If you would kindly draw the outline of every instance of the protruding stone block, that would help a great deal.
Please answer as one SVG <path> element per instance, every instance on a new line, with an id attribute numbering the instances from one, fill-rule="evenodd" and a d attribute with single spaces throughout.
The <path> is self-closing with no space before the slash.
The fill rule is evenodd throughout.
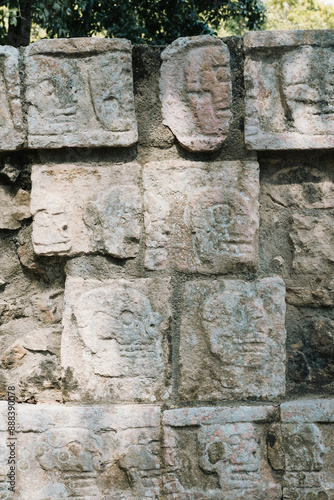
<path id="1" fill-rule="evenodd" d="M 283 446 L 285 454 L 285 460 L 286 470 L 284 478 L 284 500 L 310 498 L 327 500 L 334 497 L 334 471 L 333 467 L 334 429 L 334 399 L 312 399 L 287 402 L 281 405 L 282 429 Z"/>
<path id="2" fill-rule="evenodd" d="M 19 52 L 16 48 L 9 46 L 2 46 L 0 49 L 0 109 L 0 151 L 11 150 L 15 150 L 23 146 L 25 137 L 23 122 L 20 89 L 19 66 L 18 60 Z"/>
<path id="3" fill-rule="evenodd" d="M 166 474 L 163 482 L 167 499 L 217 499 L 232 500 L 243 498 L 260 500 L 273 499 L 277 500 L 282 498 L 281 487 L 274 476 L 266 458 L 266 449 L 264 427 L 257 420 L 263 421 L 265 416 L 272 416 L 273 407 L 254 407 L 248 421 L 244 420 L 245 414 L 243 406 L 231 408 L 191 408 L 165 411 L 163 416 L 164 428 L 164 439 Z M 227 410 L 231 410 L 234 415 L 230 422 L 227 416 Z M 240 410 L 240 421 L 238 421 L 238 410 Z M 257 419 L 257 408 L 260 412 Z"/>
<path id="4" fill-rule="evenodd" d="M 251 32 L 244 35 L 244 45 L 246 53 L 245 74 L 246 98 L 246 112 L 245 133 L 246 145 L 251 149 L 263 150 L 268 149 L 299 149 L 334 148 L 334 103 L 333 99 L 334 81 L 333 77 L 334 65 L 334 30 L 305 31 Z"/>
<path id="5" fill-rule="evenodd" d="M 50 148 L 71 147 L 132 146 L 137 140 L 137 128 L 134 104 L 131 57 L 131 42 L 121 39 L 75 38 L 68 40 L 64 39 L 44 40 L 37 41 L 26 49 L 27 92 L 28 110 L 28 143 L 30 148 Z"/>
<path id="6" fill-rule="evenodd" d="M 17 412 L 17 431 L 15 443 L 16 455 L 16 481 L 15 498 L 22 500 L 33 498 L 37 500 L 74 498 L 135 500 L 141 498 L 159 499 L 159 481 L 158 474 L 160 469 L 159 446 L 160 407 L 132 405 L 124 406 L 82 408 L 41 404 L 36 406 L 32 405 L 19 405 Z M 8 464 L 9 449 L 6 428 L 1 427 L 1 441 L 0 452 L 1 456 L 0 495 L 7 492 L 6 498 L 14 498 L 7 489 L 6 476 Z"/>
<path id="7" fill-rule="evenodd" d="M 210 163 L 178 161 L 168 161 L 163 163 L 150 163 L 145 167 L 143 176 L 144 188 L 146 243 L 145 267 L 152 270 L 172 268 L 187 272 L 220 273 L 255 270 L 257 266 L 258 212 L 258 194 L 259 190 L 258 167 L 257 162 L 224 162 Z"/>
<path id="8" fill-rule="evenodd" d="M 191 37 L 179 38 L 166 48 L 161 56 L 163 61 L 161 72 L 160 88 L 162 105 L 163 123 L 169 127 L 175 135 L 182 146 L 191 151 L 208 151 L 217 150 L 227 137 L 231 113 L 232 90 L 230 68 L 230 59 L 228 47 L 221 41 L 210 36 Z"/>
<path id="9" fill-rule="evenodd" d="M 270 277 L 251 282 L 236 280 L 190 282 L 185 285 L 184 298 L 181 316 L 181 334 L 179 359 L 180 367 L 179 390 L 182 400 L 222 400 L 244 399 L 249 397 L 262 399 L 276 397 L 284 394 L 285 388 L 285 285 L 280 277 Z"/>
<path id="10" fill-rule="evenodd" d="M 65 308 L 63 320 L 64 328 L 62 339 L 61 358 L 64 375 L 63 385 L 65 398 L 69 400 L 82 401 L 107 401 L 114 402 L 131 401 L 151 402 L 169 398 L 169 387 L 167 379 L 167 362 L 168 358 L 167 335 L 171 313 L 169 302 L 170 298 L 170 286 L 168 278 L 152 278 L 131 280 L 115 279 L 100 281 L 69 277 L 66 282 L 65 293 Z"/>
<path id="11" fill-rule="evenodd" d="M 141 211 L 141 197 L 138 185 L 140 166 L 136 164 L 130 164 L 89 167 L 78 167 L 71 165 L 58 165 L 54 167 L 40 166 L 33 167 L 32 178 L 32 193 L 31 210 L 34 218 L 33 227 L 33 241 L 35 253 L 42 255 L 74 255 L 80 253 L 99 252 L 108 254 L 118 258 L 129 258 L 134 257 L 138 254 L 141 231 L 140 225 Z"/>

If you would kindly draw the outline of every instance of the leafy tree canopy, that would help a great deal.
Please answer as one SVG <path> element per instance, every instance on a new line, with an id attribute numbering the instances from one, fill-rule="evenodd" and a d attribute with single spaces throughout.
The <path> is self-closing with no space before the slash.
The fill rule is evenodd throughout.
<path id="1" fill-rule="evenodd" d="M 35 30 L 43 28 L 47 37 L 84 37 L 89 36 L 122 37 L 128 38 L 134 43 L 167 44 L 179 37 L 206 34 L 216 34 L 221 22 L 233 20 L 237 27 L 240 23 L 248 30 L 260 29 L 265 23 L 265 9 L 261 0 L 120 0 L 116 1 L 108 0 L 41 0 L 10 0 L 4 2 L 0 1 L 0 43 L 9 43 L 16 46 L 29 44 L 31 24 Z"/>
<path id="2" fill-rule="evenodd" d="M 267 19 L 265 29 L 270 30 L 312 29 L 330 29 L 334 28 L 334 6 L 325 4 L 320 0 L 264 0 L 267 10 Z"/>

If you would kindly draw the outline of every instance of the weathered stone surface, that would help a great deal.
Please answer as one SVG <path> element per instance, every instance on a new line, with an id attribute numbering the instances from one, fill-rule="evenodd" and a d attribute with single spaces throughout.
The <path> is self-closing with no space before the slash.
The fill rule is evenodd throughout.
<path id="1" fill-rule="evenodd" d="M 334 498 L 334 489 L 333 482 L 334 478 L 333 459 L 333 426 L 321 424 L 307 423 L 282 423 L 282 429 L 283 445 L 285 456 L 286 470 L 283 482 L 283 500 L 302 499 L 320 499 L 329 500 Z"/>
<path id="2" fill-rule="evenodd" d="M 321 306 L 330 307 L 334 306 L 334 287 L 331 286 L 330 288 L 318 288 L 296 287 L 287 287 L 286 299 L 287 303 L 297 306 L 302 306 L 317 307 Z"/>
<path id="3" fill-rule="evenodd" d="M 19 66 L 18 58 L 19 52 L 16 48 L 9 46 L 2 46 L 0 49 L 0 87 L 1 91 L 0 110 L 0 151 L 9 150 L 15 150 L 19 148 L 23 145 L 25 137 L 20 96 L 20 89 Z"/>
<path id="4" fill-rule="evenodd" d="M 25 58 L 27 77 L 28 123 L 28 143 L 30 148 L 57 148 L 67 146 L 99 147 L 104 146 L 131 146 L 137 141 L 137 129 L 134 105 L 131 58 L 131 42 L 122 39 L 75 38 L 68 40 L 64 39 L 44 40 L 37 41 L 26 49 Z"/>
<path id="5" fill-rule="evenodd" d="M 246 114 L 245 133 L 246 145 L 252 149 L 310 149 L 334 147 L 334 132 L 333 81 L 334 57 L 333 48 L 334 42 L 333 31 L 311 31 L 307 32 L 295 31 L 246 33 L 244 37 L 244 45 L 246 53 L 245 74 L 246 98 Z"/>
<path id="6" fill-rule="evenodd" d="M 39 500 L 69 498 L 75 497 L 88 499 L 122 500 L 136 500 L 140 498 L 159 499 L 159 480 L 158 475 L 160 467 L 159 450 L 159 429 L 160 407 L 132 405 L 124 406 L 80 408 L 50 405 L 18 406 L 17 427 L 17 442 L 16 487 L 15 500 Z M 3 414 L 1 429 L 1 465 L 5 464 L 8 454 L 6 428 L 6 418 Z M 6 491 L 5 476 L 7 469 L 6 465 L 1 468 L 0 484 L 1 496 Z M 15 498 L 7 496 L 2 498 Z"/>
<path id="7" fill-rule="evenodd" d="M 248 283 L 241 281 L 207 282 L 189 283 L 186 287 L 183 317 L 181 321 L 181 342 L 180 353 L 181 375 L 181 391 L 187 399 L 196 396 L 200 399 L 217 398 L 227 398 L 252 396 L 276 395 L 284 391 L 284 374 L 283 363 L 285 359 L 284 350 L 285 331 L 284 326 L 284 284 L 280 278 L 267 278 L 254 283 Z M 199 363 L 192 363 L 195 358 Z"/>
<path id="8" fill-rule="evenodd" d="M 140 168 L 138 164 L 130 164 L 95 167 L 78 167 L 71 165 L 61 165 L 51 168 L 44 166 L 34 166 L 32 174 L 32 193 L 31 210 L 34 218 L 33 229 L 33 241 L 35 253 L 42 255 L 74 255 L 80 253 L 99 252 L 106 253 L 119 258 L 135 257 L 139 250 L 141 206 L 141 197 L 138 185 Z"/>
<path id="9" fill-rule="evenodd" d="M 275 421 L 270 427 L 267 437 L 267 445 L 268 459 L 270 464 L 273 469 L 277 471 L 281 471 L 285 469 L 285 458 L 283 448 L 281 428 L 281 424 Z"/>
<path id="10" fill-rule="evenodd" d="M 230 57 L 228 48 L 222 41 L 209 36 L 179 38 L 166 48 L 161 56 L 162 60 L 160 87 L 164 124 L 169 126 L 182 146 L 191 151 L 210 151 L 218 149 L 226 138 L 232 114 L 230 110 L 232 98 L 232 90 L 230 68 Z"/>
<path id="11" fill-rule="evenodd" d="M 88 400 L 101 401 L 142 401 L 151 402 L 169 397 L 169 387 L 166 379 L 168 354 L 166 333 L 169 327 L 171 312 L 169 304 L 170 292 L 169 278 L 153 278 L 130 280 L 119 279 L 100 281 L 69 277 L 66 282 L 64 321 L 61 357 L 64 376 L 63 386 L 66 399 L 82 401 Z"/>
<path id="12" fill-rule="evenodd" d="M 30 194 L 20 188 L 15 194 L 5 186 L 0 185 L 0 229 L 8 229 L 12 230 L 19 229 L 21 226 L 20 222 L 31 217 L 30 210 Z"/>
<path id="13" fill-rule="evenodd" d="M 216 499 L 233 500 L 241 498 L 248 498 L 253 500 L 280 499 L 282 494 L 281 487 L 274 478 L 266 458 L 265 435 L 263 426 L 250 420 L 245 423 L 243 407 L 240 407 L 241 413 L 241 422 L 227 423 L 225 409 L 210 408 L 197 408 L 174 410 L 168 410 L 164 412 L 164 439 L 166 474 L 163 481 L 165 489 L 166 498 L 180 500 L 186 498 L 197 500 L 204 499 Z M 267 410 L 261 406 L 260 413 L 262 418 Z M 223 419 L 219 422 L 219 411 L 223 411 Z M 211 411 L 214 416 L 213 420 L 207 418 Z M 268 407 L 268 416 L 273 408 Z M 237 418 L 238 407 L 234 411 Z M 256 416 L 256 406 L 253 411 Z M 203 413 L 207 416 L 203 420 Z"/>
<path id="14" fill-rule="evenodd" d="M 281 417 L 283 422 L 293 422 L 297 423 L 310 422 L 334 422 L 334 399 L 304 399 L 300 400 L 287 402 L 281 404 Z"/>
<path id="15" fill-rule="evenodd" d="M 257 398 L 276 397 L 285 393 L 285 301 L 285 288 L 281 277 L 259 279 L 253 283 L 240 280 L 208 281 L 186 283 L 181 316 L 180 373 L 179 390 L 182 400 L 238 399 L 250 397 Z"/>
<path id="16" fill-rule="evenodd" d="M 318 273 L 320 268 L 323 273 L 328 269 L 334 271 L 334 231 L 333 216 L 329 214 L 322 214 L 318 216 L 303 215 L 296 213 L 293 217 L 292 231 L 290 233 L 290 237 L 294 247 L 293 264 L 293 268 L 299 271 L 307 273 Z"/>
<path id="17" fill-rule="evenodd" d="M 160 163 L 150 163 L 144 169 L 144 190 L 146 245 L 145 267 L 152 270 L 173 267 L 181 271 L 209 273 L 225 273 L 240 270 L 254 270 L 257 265 L 258 209 L 258 164 L 254 162 L 195 163 L 179 161 Z"/>

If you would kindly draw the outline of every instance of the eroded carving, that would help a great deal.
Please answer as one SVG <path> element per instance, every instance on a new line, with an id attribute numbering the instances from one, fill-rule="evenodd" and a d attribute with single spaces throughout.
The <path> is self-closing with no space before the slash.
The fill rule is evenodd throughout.
<path id="1" fill-rule="evenodd" d="M 134 144 L 137 139 L 137 134 L 132 83 L 131 52 L 131 43 L 125 40 L 105 40 L 96 42 L 89 39 L 72 39 L 72 41 L 46 40 L 36 42 L 26 50 L 27 79 L 28 123 L 29 143 L 30 147 L 97 146 L 126 146 Z"/>
<path id="2" fill-rule="evenodd" d="M 310 32 L 310 37 L 299 36 L 300 32 L 289 31 L 282 36 L 281 32 L 256 35 L 252 34 L 245 34 L 245 47 L 247 55 L 245 68 L 246 94 L 246 142 L 251 149 L 303 149 L 326 148 L 334 146 L 334 103 L 333 99 L 334 79 L 334 61 L 332 36 L 323 37 L 320 31 Z"/>
<path id="3" fill-rule="evenodd" d="M 65 372 L 70 369 L 77 382 L 76 387 L 69 391 L 69 397 L 76 399 L 92 398 L 98 400 L 113 400 L 124 401 L 143 400 L 154 401 L 162 391 L 164 383 L 164 369 L 165 358 L 163 333 L 168 326 L 169 312 L 168 300 L 169 296 L 168 280 L 139 280 L 135 281 L 109 280 L 104 283 L 91 280 L 85 281 L 79 278 L 67 280 L 66 291 L 70 310 L 64 320 L 65 327 L 62 346 L 62 362 Z M 163 293 L 164 310 L 159 301 Z M 75 349 L 76 355 L 74 359 L 72 354 Z M 85 369 L 81 369 L 84 361 Z"/>
<path id="4" fill-rule="evenodd" d="M 33 241 L 35 253 L 42 255 L 74 255 L 80 253 L 96 252 L 107 253 L 118 258 L 126 258 L 135 257 L 139 250 L 139 242 L 141 234 L 140 220 L 141 214 L 141 197 L 138 185 L 139 179 L 139 165 L 128 164 L 121 166 L 114 166 L 111 170 L 104 167 L 76 167 L 69 165 L 59 165 L 55 168 L 43 167 L 33 167 L 32 179 L 33 183 L 31 208 L 34 219 L 33 226 Z"/>
<path id="5" fill-rule="evenodd" d="M 257 203 L 258 188 L 257 165 L 252 163 L 225 162 L 207 165 L 187 162 L 171 163 L 166 162 L 162 164 L 148 164 L 144 172 L 146 244 L 147 246 L 145 262 L 147 269 L 160 269 L 168 267 L 175 267 L 180 270 L 210 273 L 219 272 L 228 272 L 236 269 L 255 268 L 257 260 L 258 208 Z"/>
<path id="6" fill-rule="evenodd" d="M 230 110 L 232 97 L 231 78 L 229 63 L 229 52 L 227 46 L 222 42 L 209 36 L 201 36 L 189 38 L 180 38 L 171 44 L 162 54 L 163 65 L 162 63 L 160 86 L 164 123 L 169 126 L 181 144 L 190 151 L 208 151 L 218 149 L 226 138 L 230 121 L 232 114 Z"/>
<path id="7" fill-rule="evenodd" d="M 192 284 L 188 283 L 185 290 L 186 306 L 182 316 L 181 325 L 180 366 L 180 390 L 183 399 L 202 399 L 219 398 L 230 399 L 237 396 L 245 397 L 250 395 L 260 397 L 284 393 L 284 365 L 285 355 L 283 345 L 285 337 L 284 317 L 285 313 L 284 297 L 285 293 L 284 284 L 280 278 L 265 278 L 253 284 L 240 281 L 228 281 L 211 283 L 203 282 Z M 203 381 L 199 385 L 198 380 Z"/>

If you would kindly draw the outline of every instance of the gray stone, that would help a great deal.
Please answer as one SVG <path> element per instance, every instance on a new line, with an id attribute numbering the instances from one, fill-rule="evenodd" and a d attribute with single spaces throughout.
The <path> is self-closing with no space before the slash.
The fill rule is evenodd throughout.
<path id="1" fill-rule="evenodd" d="M 246 55 L 245 69 L 246 107 L 245 138 L 247 146 L 251 149 L 310 149 L 334 147 L 334 138 L 333 77 L 334 61 L 333 48 L 334 42 L 333 31 L 329 30 L 325 32 L 320 31 L 286 31 L 245 33 L 244 44 Z"/>
<path id="2" fill-rule="evenodd" d="M 169 327 L 171 312 L 169 304 L 170 294 L 169 278 L 152 278 L 131 280 L 113 279 L 102 281 L 68 277 L 66 282 L 65 303 L 63 322 L 64 326 L 61 355 L 64 378 L 63 384 L 65 399 L 77 401 L 105 401 L 114 402 L 133 401 L 151 402 L 169 398 L 169 387 L 166 379 L 168 354 L 166 333 Z"/>
<path id="3" fill-rule="evenodd" d="M 280 499 L 282 495 L 281 487 L 274 477 L 266 458 L 265 436 L 261 425 L 244 421 L 244 411 L 242 407 L 233 409 L 236 417 L 240 408 L 242 421 L 238 423 L 226 423 L 226 417 L 222 408 L 223 421 L 219 422 L 219 410 L 215 408 L 192 408 L 164 411 L 164 440 L 166 473 L 164 479 L 165 494 L 167 499 L 216 499 L 233 500 L 241 498 L 247 498 L 256 500 L 275 499 Z M 206 418 L 210 411 L 214 416 L 214 421 Z M 260 414 L 264 417 L 265 410 L 261 407 Z M 256 416 L 256 406 L 253 411 Z"/>
<path id="4" fill-rule="evenodd" d="M 28 124 L 28 143 L 30 148 L 58 148 L 66 146 L 71 147 L 132 146 L 137 140 L 137 128 L 134 105 L 130 41 L 122 39 L 74 38 L 70 39 L 39 40 L 26 49 L 25 58 L 27 77 Z"/>
<path id="5" fill-rule="evenodd" d="M 72 165 L 58 165 L 52 168 L 45 166 L 34 166 L 32 174 L 32 193 L 31 210 L 34 218 L 33 229 L 33 243 L 36 254 L 43 255 L 74 255 L 80 253 L 101 252 L 120 258 L 136 257 L 139 249 L 141 206 L 141 197 L 138 185 L 140 168 L 137 164 L 129 163 L 122 165 L 91 167 L 79 167 Z"/>
<path id="6" fill-rule="evenodd" d="M 153 270 L 169 268 L 175 268 L 181 271 L 208 273 L 224 273 L 257 269 L 258 209 L 258 164 L 254 162 L 221 162 L 217 163 L 187 162 L 178 160 L 161 163 L 151 163 L 146 166 L 143 173 L 145 216 L 146 244 L 145 267 Z"/>
<path id="7" fill-rule="evenodd" d="M 163 61 L 161 72 L 160 87 L 164 124 L 170 127 L 182 146 L 191 151 L 210 151 L 218 149 L 223 143 L 227 135 L 232 114 L 230 110 L 232 98 L 232 91 L 230 67 L 230 57 L 228 48 L 222 41 L 209 36 L 179 38 L 166 48 L 161 56 Z"/>
<path id="8" fill-rule="evenodd" d="M 1 91 L 0 108 L 0 151 L 15 150 L 23 146 L 25 138 L 22 113 L 20 90 L 19 63 L 18 58 L 19 52 L 16 48 L 9 46 L 2 46 L 0 49 L 1 60 L 0 69 L 0 87 Z"/>
<path id="9" fill-rule="evenodd" d="M 15 500 L 40 500 L 76 497 L 85 498 L 136 500 L 140 498 L 159 499 L 159 483 L 158 474 L 160 469 L 159 446 L 159 430 L 160 408 L 149 406 L 123 406 L 82 408 L 51 405 L 19 405 L 17 412 L 17 442 L 16 487 Z M 2 467 L 0 478 L 0 496 L 7 490 L 5 474 L 8 468 L 5 464 L 8 455 L 6 426 L 5 404 L 2 405 L 2 417 L 0 450 Z"/>
<path id="10" fill-rule="evenodd" d="M 179 388 L 180 396 L 183 401 L 200 400 L 219 400 L 244 399 L 248 397 L 259 398 L 272 398 L 285 394 L 285 288 L 282 279 L 278 277 L 260 279 L 254 282 L 236 280 L 188 282 L 185 286 L 184 298 L 181 316 L 180 365 Z"/>
<path id="11" fill-rule="evenodd" d="M 283 422 L 301 423 L 306 422 L 334 422 L 334 399 L 302 399 L 296 401 L 286 402 L 281 404 L 281 417 Z"/>
<path id="12" fill-rule="evenodd" d="M 0 186 L 0 229 L 7 229 L 12 230 L 19 229 L 22 221 L 31 217 L 30 208 L 30 194 L 20 188 L 15 194 L 10 190 L 4 186 Z"/>

